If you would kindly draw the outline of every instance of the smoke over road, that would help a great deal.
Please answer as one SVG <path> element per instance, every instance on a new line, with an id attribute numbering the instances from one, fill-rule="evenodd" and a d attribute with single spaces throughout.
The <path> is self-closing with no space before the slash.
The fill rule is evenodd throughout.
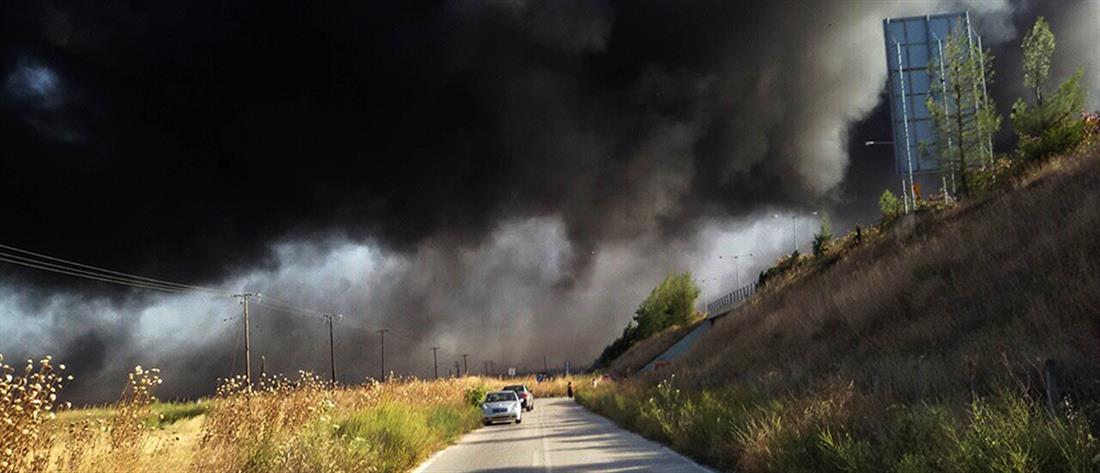
<path id="1" fill-rule="evenodd" d="M 170 6 L 13 1 L 0 8 L 0 132 L 3 143 L 0 189 L 8 218 L 0 232 L 0 242 L 117 269 L 184 282 L 265 292 L 302 306 L 342 313 L 357 325 L 392 328 L 386 364 L 400 373 L 430 374 L 430 345 L 441 345 L 441 367 L 451 367 L 460 353 L 516 366 L 540 367 L 542 358 L 586 364 L 622 329 L 637 302 L 670 270 L 693 270 L 711 294 L 733 287 L 734 274 L 720 254 L 754 252 L 745 279 L 790 247 L 790 220 L 770 218 L 773 213 L 798 214 L 803 245 L 811 235 L 810 209 L 830 210 L 836 227 L 873 219 L 873 199 L 894 181 L 887 153 L 858 145 L 884 119 L 880 101 L 885 79 L 881 18 L 968 8 L 1004 67 L 993 92 L 1003 107 L 1022 92 L 1014 67 L 1020 33 L 1039 14 L 1047 14 L 1060 40 L 1055 75 L 1079 66 L 1098 68 L 1095 2 L 817 2 L 809 7 L 786 2 L 606 2 L 518 0 L 329 5 L 315 9 L 277 2 L 258 7 L 199 2 Z M 111 398 L 132 364 L 163 367 L 166 395 L 199 395 L 240 364 L 238 306 L 231 300 L 131 292 L 2 265 L 0 276 L 0 353 L 20 357 L 54 353 L 79 375 L 70 394 L 85 401 Z M 255 309 L 255 354 L 265 354 L 269 371 L 326 370 L 326 328 L 321 321 Z M 337 325 L 341 379 L 352 382 L 377 373 L 377 334 Z M 1092 104 L 1096 104 L 1096 73 L 1089 72 Z"/>

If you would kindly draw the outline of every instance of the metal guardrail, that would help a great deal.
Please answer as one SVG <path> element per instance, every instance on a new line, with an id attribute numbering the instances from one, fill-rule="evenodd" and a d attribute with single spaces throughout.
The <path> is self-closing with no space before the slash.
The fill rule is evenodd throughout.
<path id="1" fill-rule="evenodd" d="M 706 304 L 706 310 L 711 316 L 722 313 L 735 306 L 752 296 L 756 291 L 758 287 L 758 282 L 753 282 L 736 290 L 726 294 Z"/>

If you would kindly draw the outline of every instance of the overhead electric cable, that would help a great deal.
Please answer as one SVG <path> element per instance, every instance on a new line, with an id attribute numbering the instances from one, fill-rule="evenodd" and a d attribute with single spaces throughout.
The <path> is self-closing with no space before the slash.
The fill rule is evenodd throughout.
<path id="1" fill-rule="evenodd" d="M 40 270 L 92 280 L 131 287 L 181 294 L 206 295 L 232 297 L 233 292 L 220 289 L 177 283 L 165 280 L 136 275 L 55 257 L 14 247 L 9 245 L 0 244 L 0 249 L 5 249 L 10 251 L 0 251 L 0 261 Z M 320 320 L 326 312 L 293 305 L 263 293 L 255 304 L 268 309 L 288 314 L 304 316 Z M 374 330 L 366 327 L 354 327 L 364 330 Z M 15 254 L 10 252 L 17 252 L 22 254 Z"/>
<path id="2" fill-rule="evenodd" d="M 106 273 L 163 285 L 174 286 L 184 289 L 209 292 L 228 296 L 232 294 L 227 291 L 199 286 L 187 285 L 164 280 L 146 277 L 122 272 L 85 264 L 13 247 L 8 245 L 0 244 L 0 248 L 54 261 L 84 268 L 100 271 Z"/>
<path id="3" fill-rule="evenodd" d="M 102 275 L 96 275 L 86 272 L 79 272 L 75 269 L 63 269 L 56 267 L 46 266 L 50 263 L 40 262 L 32 262 L 22 261 L 6 257 L 12 255 L 0 254 L 0 261 L 32 268 L 88 279 L 128 286 L 133 287 L 185 294 L 202 294 L 201 292 L 149 284 L 145 284 L 129 280 Z"/>
<path id="4" fill-rule="evenodd" d="M 279 306 L 288 309 L 316 315 L 323 315 L 329 312 L 327 312 L 295 306 L 289 303 L 285 302 L 266 294 L 262 294 L 259 298 L 259 302 L 261 305 L 268 304 Z"/>

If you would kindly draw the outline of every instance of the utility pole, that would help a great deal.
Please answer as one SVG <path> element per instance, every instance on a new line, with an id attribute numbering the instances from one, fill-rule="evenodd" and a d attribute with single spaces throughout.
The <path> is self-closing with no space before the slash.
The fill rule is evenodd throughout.
<path id="1" fill-rule="evenodd" d="M 265 368 L 266 363 L 266 359 L 265 356 L 261 355 L 261 374 L 260 372 L 261 377 L 264 377 L 266 373 Z"/>
<path id="2" fill-rule="evenodd" d="M 434 379 L 438 379 L 438 371 L 437 350 L 440 348 L 437 346 L 431 347 L 433 354 L 433 373 Z"/>
<path id="3" fill-rule="evenodd" d="M 462 354 L 463 362 L 463 376 L 467 376 L 469 375 L 468 370 L 467 360 L 468 354 Z"/>
<path id="4" fill-rule="evenodd" d="M 385 333 L 389 332 L 391 329 L 380 329 L 376 331 L 381 335 L 381 374 L 380 379 L 384 382 L 386 381 L 385 362 L 384 337 Z"/>
<path id="5" fill-rule="evenodd" d="M 336 377 L 334 355 L 334 340 L 333 329 L 334 319 L 342 317 L 342 316 L 334 314 L 322 314 L 322 318 L 325 319 L 328 324 L 330 339 L 330 358 L 331 380 L 332 386 L 335 387 L 336 383 Z"/>
<path id="6" fill-rule="evenodd" d="M 546 355 L 544 355 L 544 368 L 543 372 L 546 373 L 548 372 L 548 360 Z"/>
<path id="7" fill-rule="evenodd" d="M 250 356 L 250 335 L 249 318 L 248 303 L 251 298 L 259 295 L 257 293 L 243 292 L 242 293 L 233 295 L 243 307 L 243 316 L 245 340 L 245 354 L 246 378 L 248 390 L 251 391 L 252 382 Z"/>
<path id="8" fill-rule="evenodd" d="M 455 368 L 454 369 L 454 377 L 459 377 L 461 372 L 459 362 L 456 360 L 454 363 Z"/>

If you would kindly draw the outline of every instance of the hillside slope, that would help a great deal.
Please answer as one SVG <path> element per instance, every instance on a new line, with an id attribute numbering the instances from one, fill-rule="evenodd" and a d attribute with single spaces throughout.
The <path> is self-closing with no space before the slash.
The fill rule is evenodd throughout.
<path id="1" fill-rule="evenodd" d="M 748 306 L 724 320 L 675 366 L 686 383 L 702 386 L 734 381 L 778 391 L 813 389 L 823 381 L 835 377 L 853 380 L 862 389 L 907 398 L 939 397 L 989 392 L 1007 374 L 1023 382 L 1037 382 L 1038 368 L 1047 360 L 1056 360 L 1066 381 L 1079 396 L 1097 400 L 1100 374 L 1100 155 L 1093 153 L 1050 163 L 1038 179 L 1026 179 L 1010 189 L 951 210 L 921 215 L 886 232 L 883 238 L 850 252 L 846 258 Z"/>
<path id="2" fill-rule="evenodd" d="M 581 393 L 582 403 L 626 426 L 713 465 L 743 472 L 773 471 L 1100 471 L 1100 228 L 1100 148 L 1085 153 L 1056 159 L 986 196 L 947 210 L 919 214 L 882 229 L 873 229 L 858 245 L 848 238 L 837 256 L 804 260 L 750 302 L 716 324 L 689 352 L 656 374 Z M 1056 397 L 1048 398 L 1043 373 L 1055 381 Z"/>

